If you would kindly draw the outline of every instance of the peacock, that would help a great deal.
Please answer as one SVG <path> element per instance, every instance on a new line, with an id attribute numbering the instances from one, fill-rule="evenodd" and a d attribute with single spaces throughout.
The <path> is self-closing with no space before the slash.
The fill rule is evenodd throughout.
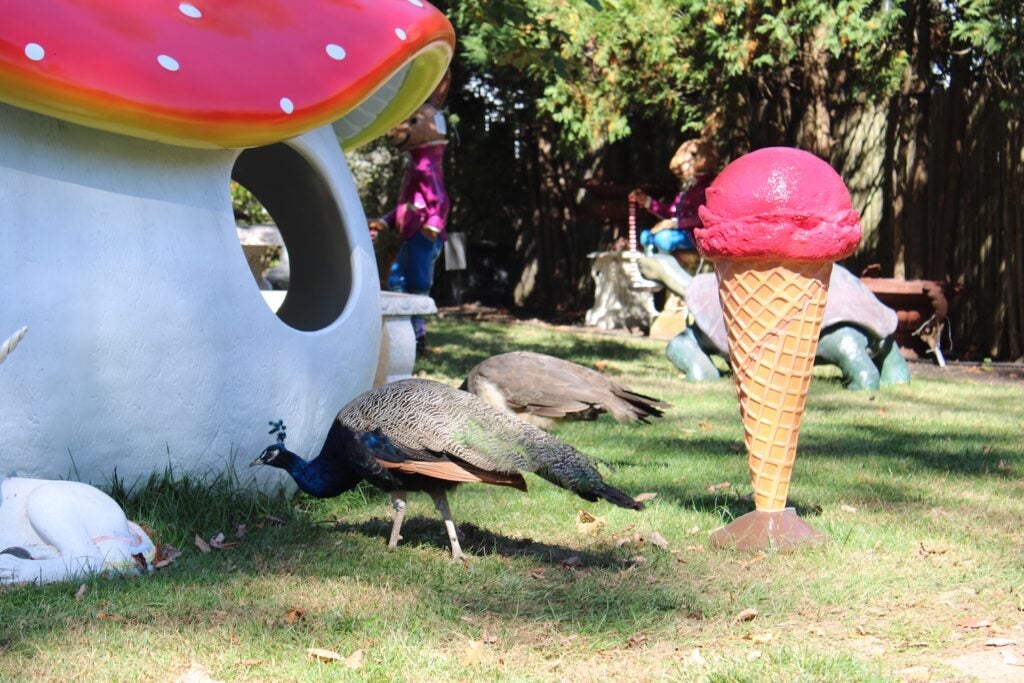
<path id="1" fill-rule="evenodd" d="M 588 420 L 608 411 L 620 423 L 638 421 L 646 424 L 653 417 L 661 417 L 670 404 L 655 398 L 641 394 L 610 379 L 598 371 L 549 355 L 532 352 L 519 351 L 492 356 L 472 368 L 461 388 L 496 406 L 540 427 L 547 428 L 556 420 L 569 417 Z"/>
<path id="2" fill-rule="evenodd" d="M 375 387 L 352 400 L 336 417 L 318 456 L 309 462 L 285 448 L 282 435 L 252 463 L 278 467 L 288 472 L 302 491 L 319 498 L 337 496 L 364 480 L 391 494 L 393 521 L 388 548 L 398 546 L 408 490 L 428 492 L 442 517 L 454 559 L 465 559 L 448 506 L 447 492 L 461 483 L 476 482 L 512 487 L 526 492 L 527 486 L 521 472 L 531 472 L 592 502 L 601 498 L 621 507 L 640 511 L 644 505 L 606 483 L 589 458 L 561 440 L 498 409 L 467 392 L 431 380 L 411 378 Z"/>

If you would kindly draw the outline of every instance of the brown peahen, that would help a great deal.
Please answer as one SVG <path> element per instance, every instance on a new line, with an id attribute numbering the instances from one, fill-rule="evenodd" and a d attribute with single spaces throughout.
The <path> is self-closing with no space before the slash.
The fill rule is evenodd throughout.
<path id="1" fill-rule="evenodd" d="M 619 423 L 637 421 L 647 423 L 651 417 L 662 417 L 664 409 L 671 407 L 668 403 L 636 392 L 610 379 L 598 371 L 547 354 L 519 351 L 492 356 L 471 369 L 462 388 L 492 404 L 538 426 L 546 428 L 555 420 L 568 417 L 587 420 L 596 418 L 600 413 L 609 412 Z"/>
<path id="2" fill-rule="evenodd" d="M 282 441 L 265 449 L 253 464 L 271 465 L 288 471 L 300 489 L 316 497 L 334 497 L 365 480 L 391 494 L 394 517 L 388 546 L 394 548 L 399 541 L 408 490 L 428 492 L 442 516 L 455 559 L 464 558 L 445 494 L 459 483 L 478 482 L 527 490 L 522 472 L 531 472 L 592 502 L 602 498 L 621 507 L 639 510 L 644 506 L 605 482 L 590 459 L 559 439 L 496 408 L 468 393 L 431 380 L 412 378 L 380 386 L 359 395 L 337 415 L 319 455 L 309 463 L 285 448 Z"/>

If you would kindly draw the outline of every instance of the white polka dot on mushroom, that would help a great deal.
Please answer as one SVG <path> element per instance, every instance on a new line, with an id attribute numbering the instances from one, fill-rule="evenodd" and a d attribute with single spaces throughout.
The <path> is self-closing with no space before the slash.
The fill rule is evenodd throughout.
<path id="1" fill-rule="evenodd" d="M 187 17 L 197 19 L 202 17 L 202 12 L 198 8 L 191 4 L 187 3 L 182 3 L 177 6 L 180 12 Z"/>
<path id="2" fill-rule="evenodd" d="M 41 61 L 45 56 L 45 51 L 43 47 L 36 43 L 27 43 L 24 48 L 24 53 L 29 60 L 36 61 Z"/>
<path id="3" fill-rule="evenodd" d="M 326 45 L 325 49 L 328 56 L 335 60 L 339 61 L 345 59 L 347 53 L 343 47 L 339 45 L 331 43 Z"/>
<path id="4" fill-rule="evenodd" d="M 288 97 L 284 97 L 280 99 L 279 104 L 282 111 L 287 114 L 292 114 L 294 111 L 294 103 Z"/>
<path id="5" fill-rule="evenodd" d="M 401 28 L 396 28 L 394 31 L 395 35 L 401 40 L 407 40 L 407 35 L 406 31 Z"/>
<path id="6" fill-rule="evenodd" d="M 409 2 L 415 6 L 420 7 L 424 7 L 423 1 L 422 3 L 421 0 L 409 0 Z"/>
<path id="7" fill-rule="evenodd" d="M 168 71 L 175 72 L 179 70 L 180 66 L 177 60 L 170 56 L 161 54 L 157 58 L 158 64 Z"/>

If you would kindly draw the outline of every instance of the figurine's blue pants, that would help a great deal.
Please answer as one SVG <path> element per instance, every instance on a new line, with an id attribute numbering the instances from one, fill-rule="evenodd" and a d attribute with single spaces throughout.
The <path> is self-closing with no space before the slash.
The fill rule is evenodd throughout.
<path id="1" fill-rule="evenodd" d="M 387 288 L 391 291 L 428 295 L 433 281 L 434 265 L 442 250 L 444 242 L 440 239 L 432 240 L 418 232 L 409 239 L 402 242 L 395 260 L 390 269 Z M 413 315 L 412 322 L 416 338 L 419 339 L 425 336 L 426 330 L 424 318 Z"/>
<path id="2" fill-rule="evenodd" d="M 693 237 L 693 231 L 688 229 L 684 230 L 671 227 L 652 234 L 651 230 L 644 230 L 640 236 L 641 245 L 646 246 L 652 245 L 662 252 L 667 253 L 683 250 L 694 250 L 696 246 Z"/>

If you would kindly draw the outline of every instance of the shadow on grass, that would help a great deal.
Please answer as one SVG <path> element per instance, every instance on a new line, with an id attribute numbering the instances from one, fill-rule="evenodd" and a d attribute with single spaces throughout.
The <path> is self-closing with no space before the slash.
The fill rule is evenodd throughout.
<path id="1" fill-rule="evenodd" d="M 430 333 L 430 352 L 418 357 L 416 363 L 417 371 L 424 370 L 429 374 L 438 374 L 451 377 L 463 377 L 477 364 L 493 355 L 515 351 L 532 351 L 572 360 L 582 364 L 603 360 L 624 362 L 635 361 L 649 357 L 653 351 L 649 348 L 624 343 L 625 339 L 617 338 L 582 338 L 570 335 L 545 341 L 522 341 L 521 334 L 514 326 L 494 323 L 460 322 L 455 323 L 449 322 Z"/>
<path id="2" fill-rule="evenodd" d="M 611 569 L 621 569 L 625 567 L 621 554 L 610 548 L 604 547 L 582 550 L 541 542 L 528 537 L 516 538 L 497 533 L 467 522 L 457 522 L 462 549 L 468 554 L 475 557 L 500 556 L 510 558 L 529 558 L 539 563 L 558 566 L 576 556 L 587 567 Z M 440 517 L 415 516 L 405 519 L 402 528 L 402 539 L 394 552 L 399 552 L 406 547 L 428 546 L 450 553 L 450 546 Z M 329 528 L 337 532 L 363 535 L 371 539 L 386 540 L 390 534 L 391 520 L 384 518 L 378 518 L 356 523 L 341 521 L 333 523 Z"/>

